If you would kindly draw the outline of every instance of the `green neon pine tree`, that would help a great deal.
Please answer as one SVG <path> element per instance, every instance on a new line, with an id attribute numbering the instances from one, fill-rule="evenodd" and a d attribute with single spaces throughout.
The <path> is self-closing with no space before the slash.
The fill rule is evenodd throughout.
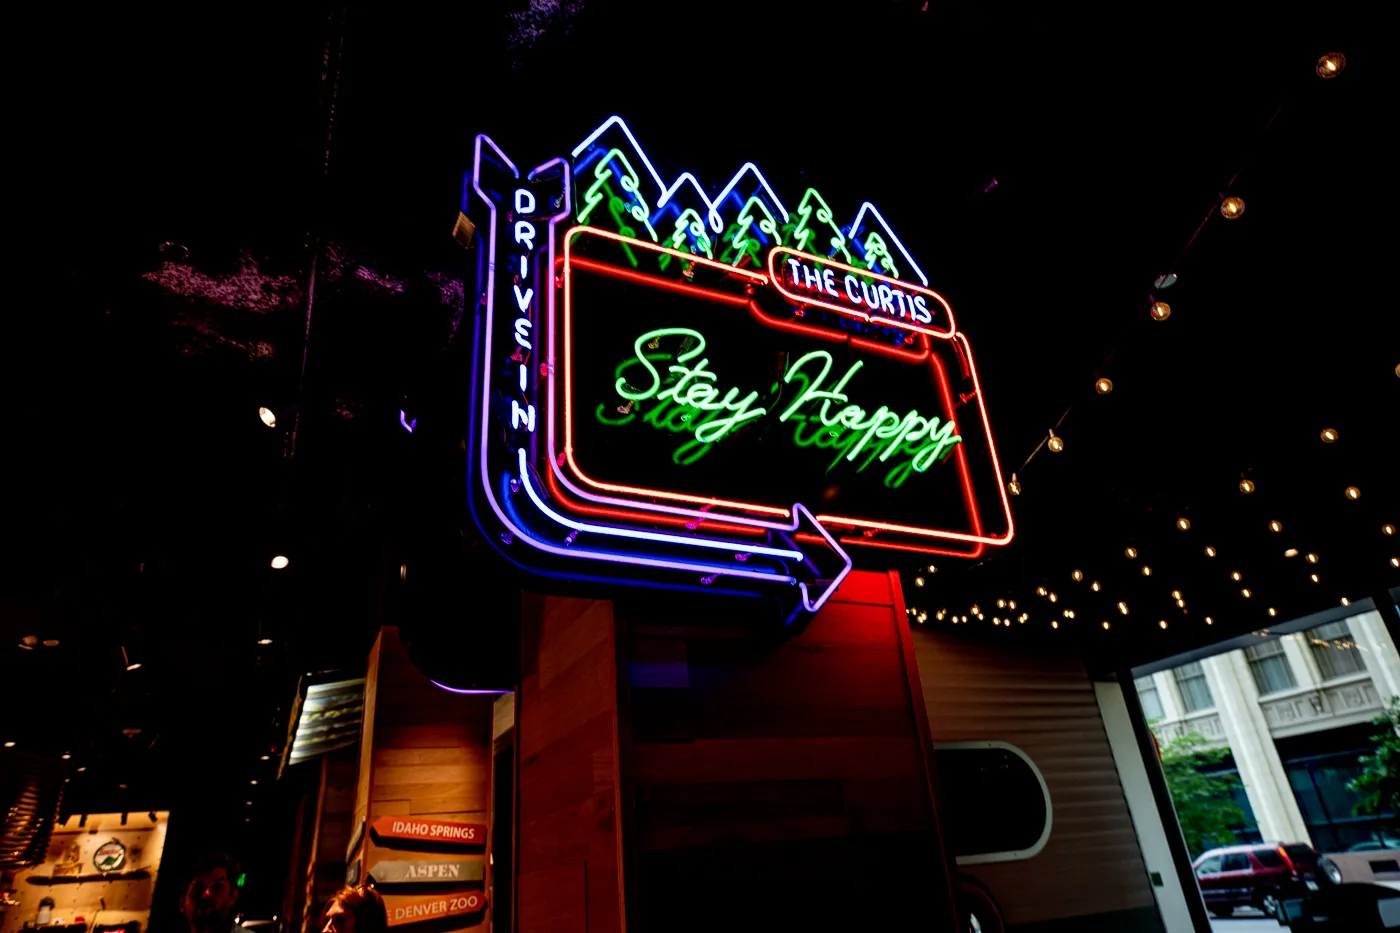
<path id="1" fill-rule="evenodd" d="M 654 243 L 660 238 L 650 223 L 650 209 L 640 191 L 639 177 L 624 153 L 613 147 L 593 168 L 593 181 L 584 193 L 576 216 L 580 224 L 592 223 L 597 226 L 603 215 L 596 209 L 606 204 L 606 216 L 610 218 L 613 229 L 624 236 L 640 240 L 638 223 Z M 621 244 L 632 266 L 638 265 L 635 253 L 625 244 Z M 611 183 L 615 177 L 623 195 L 618 194 Z"/>
<path id="2" fill-rule="evenodd" d="M 726 246 L 720 260 L 738 268 L 747 256 L 753 266 L 761 265 L 762 242 L 751 233 L 754 224 L 776 244 L 782 243 L 776 219 L 765 203 L 756 196 L 750 196 L 735 221 L 722 235 Z"/>
<path id="3" fill-rule="evenodd" d="M 888 246 L 878 233 L 872 232 L 866 238 L 864 242 L 866 268 L 877 271 L 895 278 L 901 277 L 892 260 Z"/>
<path id="4" fill-rule="evenodd" d="M 808 188 L 801 199 L 796 212 L 798 219 L 791 232 L 791 244 L 798 250 L 834 257 L 838 251 L 847 264 L 853 264 L 853 259 L 847 247 L 847 242 L 839 227 L 834 221 L 831 209 L 815 188 Z M 817 225 L 824 225 L 825 229 L 819 229 Z"/>

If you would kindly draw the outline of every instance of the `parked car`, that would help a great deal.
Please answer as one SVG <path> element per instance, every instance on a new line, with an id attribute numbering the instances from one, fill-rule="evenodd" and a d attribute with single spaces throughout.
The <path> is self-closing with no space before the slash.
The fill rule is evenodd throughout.
<path id="1" fill-rule="evenodd" d="M 1239 907 L 1254 906 L 1273 918 L 1277 916 L 1280 899 L 1286 896 L 1297 896 L 1301 891 L 1317 889 L 1318 853 L 1309 845 L 1297 843 L 1228 846 L 1211 850 L 1201 855 L 1193 864 L 1197 882 L 1208 909 L 1217 917 L 1229 917 Z"/>
<path id="2" fill-rule="evenodd" d="M 1370 840 L 1354 844 L 1342 852 L 1332 852 L 1324 856 L 1319 864 L 1320 876 L 1334 884 L 1377 884 L 1394 889 L 1400 889 L 1400 839 L 1385 833 L 1378 833 Z"/>

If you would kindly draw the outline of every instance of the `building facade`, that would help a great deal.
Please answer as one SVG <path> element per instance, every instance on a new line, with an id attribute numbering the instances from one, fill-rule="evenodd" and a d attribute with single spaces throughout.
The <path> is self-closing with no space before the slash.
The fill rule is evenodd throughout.
<path id="1" fill-rule="evenodd" d="M 1355 816 L 1352 808 L 1358 797 L 1345 784 L 1360 773 L 1359 756 L 1374 750 L 1372 721 L 1400 691 L 1400 657 L 1379 612 L 1371 611 L 1138 678 L 1136 685 L 1143 710 L 1161 744 L 1192 733 L 1202 736 L 1212 747 L 1229 749 L 1223 769 L 1238 771 L 1244 796 L 1238 801 L 1250 820 L 1238 833 L 1242 839 L 1310 843 L 1321 851 L 1336 851 L 1379 837 L 1380 818 Z"/>

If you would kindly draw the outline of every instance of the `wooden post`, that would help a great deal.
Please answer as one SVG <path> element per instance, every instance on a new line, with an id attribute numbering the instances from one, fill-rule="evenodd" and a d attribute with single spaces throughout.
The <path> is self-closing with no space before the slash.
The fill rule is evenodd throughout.
<path id="1" fill-rule="evenodd" d="M 493 695 L 458 695 L 435 686 L 415 668 L 402 647 L 396 628 L 385 627 L 371 650 L 367 668 L 359 769 L 352 833 L 364 821 L 362 840 L 348 857 L 352 872 L 357 861 L 362 882 L 379 862 L 464 860 L 484 863 L 490 832 L 490 795 Z M 408 927 L 453 917 L 453 929 L 484 927 L 487 915 L 483 881 L 466 880 L 440 904 L 416 889 L 398 893 L 393 884 L 382 886 L 391 925 Z M 383 823 L 385 817 L 412 818 Z M 463 873 L 480 878 L 485 870 Z"/>

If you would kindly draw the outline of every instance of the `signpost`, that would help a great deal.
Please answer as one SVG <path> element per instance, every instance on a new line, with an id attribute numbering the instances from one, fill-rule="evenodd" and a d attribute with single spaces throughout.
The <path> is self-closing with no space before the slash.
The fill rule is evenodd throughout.
<path id="1" fill-rule="evenodd" d="M 457 845 L 479 847 L 485 845 L 487 826 L 480 824 L 432 820 L 403 816 L 384 816 L 375 820 L 370 829 L 379 843 L 425 843 Z"/>
<path id="2" fill-rule="evenodd" d="M 369 871 L 369 879 L 378 885 L 464 882 L 482 882 L 484 878 L 484 862 L 480 860 L 438 860 L 404 861 L 378 861 Z"/>
<path id="3" fill-rule="evenodd" d="M 396 927 L 428 921 L 440 921 L 446 919 L 481 914 L 487 907 L 487 898 L 484 893 L 476 891 L 407 897 L 390 897 L 385 900 L 388 927 Z"/>
<path id="4" fill-rule="evenodd" d="M 750 162 L 712 197 L 689 172 L 666 184 L 621 118 L 613 117 L 564 157 L 522 172 L 489 137 L 477 137 L 464 211 L 483 213 L 469 490 L 473 514 L 508 560 L 539 574 L 752 596 L 777 596 L 798 611 L 816 612 L 851 569 L 853 552 L 869 563 L 907 552 L 974 557 L 1013 538 L 1010 510 L 972 350 L 952 311 L 877 209 L 866 201 L 844 227 L 816 189 L 807 189 L 792 213 Z"/>

